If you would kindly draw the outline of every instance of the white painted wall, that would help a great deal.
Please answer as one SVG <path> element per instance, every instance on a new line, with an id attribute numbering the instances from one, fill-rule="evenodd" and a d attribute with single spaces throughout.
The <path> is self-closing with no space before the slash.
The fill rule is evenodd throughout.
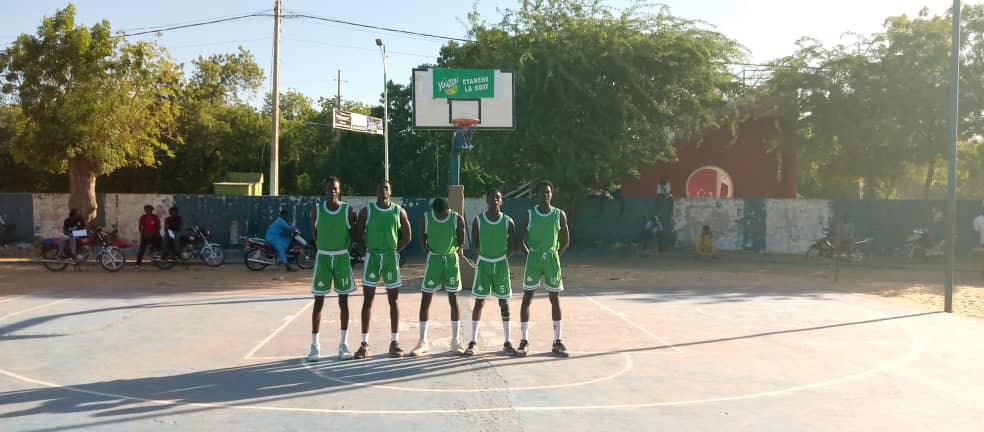
<path id="1" fill-rule="evenodd" d="M 831 202 L 826 200 L 808 200 L 768 199 L 765 204 L 766 216 L 766 249 L 768 253 L 789 254 L 797 254 L 804 253 L 819 238 L 823 237 L 823 230 L 827 225 L 832 213 Z"/>
<path id="2" fill-rule="evenodd" d="M 698 198 L 700 199 L 675 199 L 674 204 L 674 227 L 676 231 L 678 243 L 686 245 L 694 245 L 704 224 L 709 225 L 711 230 L 714 234 L 717 247 L 721 250 L 741 250 L 742 235 L 740 222 L 744 205 L 744 200 Z"/>

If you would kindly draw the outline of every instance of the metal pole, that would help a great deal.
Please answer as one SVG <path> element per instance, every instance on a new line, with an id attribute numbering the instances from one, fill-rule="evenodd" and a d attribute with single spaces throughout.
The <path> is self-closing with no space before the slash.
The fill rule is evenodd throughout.
<path id="1" fill-rule="evenodd" d="M 388 182 L 390 178 L 389 173 L 390 166 L 389 161 L 388 132 L 389 129 L 388 124 L 388 92 L 387 69 L 387 60 L 385 44 L 380 44 L 382 52 L 384 85 L 384 179 Z"/>
<path id="2" fill-rule="evenodd" d="M 460 185 L 460 171 L 461 151 L 454 149 L 454 143 L 452 140 L 452 149 L 450 165 L 451 169 L 450 176 L 450 185 Z"/>
<path id="3" fill-rule="evenodd" d="M 275 0 L 275 7 L 274 38 L 273 61 L 272 86 L 272 127 L 273 131 L 271 151 L 269 195 L 274 196 L 279 195 L 279 122 L 280 118 L 279 95 L 279 56 L 280 32 L 281 0 Z"/>
<path id="4" fill-rule="evenodd" d="M 341 71 L 342 70 L 338 69 L 337 78 L 337 84 L 336 105 L 336 109 L 341 109 Z"/>
<path id="5" fill-rule="evenodd" d="M 955 252 L 956 195 L 956 168 L 959 110 L 959 77 L 960 31 L 961 0 L 954 0 L 952 14 L 951 67 L 951 76 L 949 100 L 948 137 L 948 169 L 946 237 L 945 251 L 946 255 L 945 270 L 944 305 L 944 311 L 949 313 L 953 311 L 953 295 Z"/>

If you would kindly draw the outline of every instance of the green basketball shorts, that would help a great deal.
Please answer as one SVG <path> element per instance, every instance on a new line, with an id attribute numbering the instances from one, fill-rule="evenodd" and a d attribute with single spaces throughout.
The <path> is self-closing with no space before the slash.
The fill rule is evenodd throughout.
<path id="1" fill-rule="evenodd" d="M 364 269 L 363 286 L 370 287 L 384 286 L 388 289 L 395 289 L 402 286 L 399 264 L 399 253 L 395 251 L 381 253 L 367 252 Z"/>
<path id="2" fill-rule="evenodd" d="M 443 285 L 448 292 L 458 292 L 461 288 L 460 271 L 458 254 L 440 255 L 429 253 L 426 260 L 424 278 L 421 287 L 421 291 L 427 293 L 433 293 L 438 288 Z"/>
<path id="3" fill-rule="evenodd" d="M 559 255 L 557 251 L 536 252 L 531 250 L 527 257 L 525 266 L 523 286 L 525 290 L 535 290 L 541 282 L 541 276 L 544 285 L 547 291 L 556 292 L 564 291 Z"/>
<path id="4" fill-rule="evenodd" d="M 356 291 L 356 286 L 351 266 L 350 257 L 347 250 L 339 251 L 320 251 L 319 249 L 314 270 L 312 293 L 316 296 L 323 296 L 330 293 L 333 283 L 336 293 L 341 294 L 347 294 Z"/>
<path id="5" fill-rule="evenodd" d="M 483 256 L 479 256 L 472 289 L 472 296 L 476 298 L 483 299 L 490 295 L 492 295 L 500 299 L 507 299 L 511 297 L 512 293 L 510 279 L 510 275 L 509 264 L 506 256 L 494 259 L 491 259 Z"/>

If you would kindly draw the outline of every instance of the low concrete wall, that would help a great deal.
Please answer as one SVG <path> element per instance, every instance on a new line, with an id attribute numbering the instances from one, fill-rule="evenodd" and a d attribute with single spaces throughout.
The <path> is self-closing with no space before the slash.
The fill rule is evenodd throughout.
<path id="1" fill-rule="evenodd" d="M 771 253 L 790 254 L 798 254 L 803 253 L 819 238 L 823 237 L 823 229 L 827 226 L 832 214 L 831 201 L 821 200 L 801 200 L 767 199 L 765 203 L 766 215 L 766 250 Z"/>
<path id="2" fill-rule="evenodd" d="M 744 201 L 731 199 L 677 199 L 674 203 L 674 225 L 678 243 L 689 245 L 695 244 L 703 226 L 708 225 L 714 234 L 717 247 L 721 250 L 742 250 L 743 237 L 741 220 L 744 208 Z"/>

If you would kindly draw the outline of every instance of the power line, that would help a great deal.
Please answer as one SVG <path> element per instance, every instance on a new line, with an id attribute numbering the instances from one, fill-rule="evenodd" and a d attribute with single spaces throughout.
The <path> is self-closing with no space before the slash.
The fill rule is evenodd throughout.
<path id="1" fill-rule="evenodd" d="M 217 20 L 229 18 L 234 18 L 241 15 L 257 14 L 270 12 L 274 9 L 266 9 L 250 12 L 244 12 L 235 14 L 213 17 L 197 19 L 174 23 L 164 24 L 149 26 L 119 29 L 119 32 L 125 33 L 132 32 L 155 29 L 199 23 L 205 21 Z"/>
<path id="2" fill-rule="evenodd" d="M 358 23 L 313 15 L 295 11 L 291 11 L 287 14 L 283 15 L 284 18 L 304 18 L 334 23 L 363 28 L 385 31 L 393 33 L 427 37 L 437 39 L 451 40 L 463 42 L 475 42 L 472 40 L 452 37 L 412 31 L 391 28 Z"/>
<path id="3" fill-rule="evenodd" d="M 112 36 L 113 38 L 117 38 L 131 36 L 136 36 L 146 34 L 189 28 L 238 20 L 256 17 L 266 17 L 273 16 L 272 14 L 264 13 L 253 13 L 251 14 L 241 15 L 232 17 L 217 19 L 195 23 L 174 26 L 150 30 L 134 33 L 127 34 L 125 33 Z"/>
<path id="4" fill-rule="evenodd" d="M 319 45 L 342 48 L 377 52 L 379 50 L 375 48 L 369 48 L 357 46 L 339 44 L 295 38 L 284 38 L 284 40 Z M 416 57 L 429 58 L 435 58 L 439 56 L 435 54 L 430 55 L 424 54 L 393 51 L 388 51 L 387 54 L 396 54 Z"/>

